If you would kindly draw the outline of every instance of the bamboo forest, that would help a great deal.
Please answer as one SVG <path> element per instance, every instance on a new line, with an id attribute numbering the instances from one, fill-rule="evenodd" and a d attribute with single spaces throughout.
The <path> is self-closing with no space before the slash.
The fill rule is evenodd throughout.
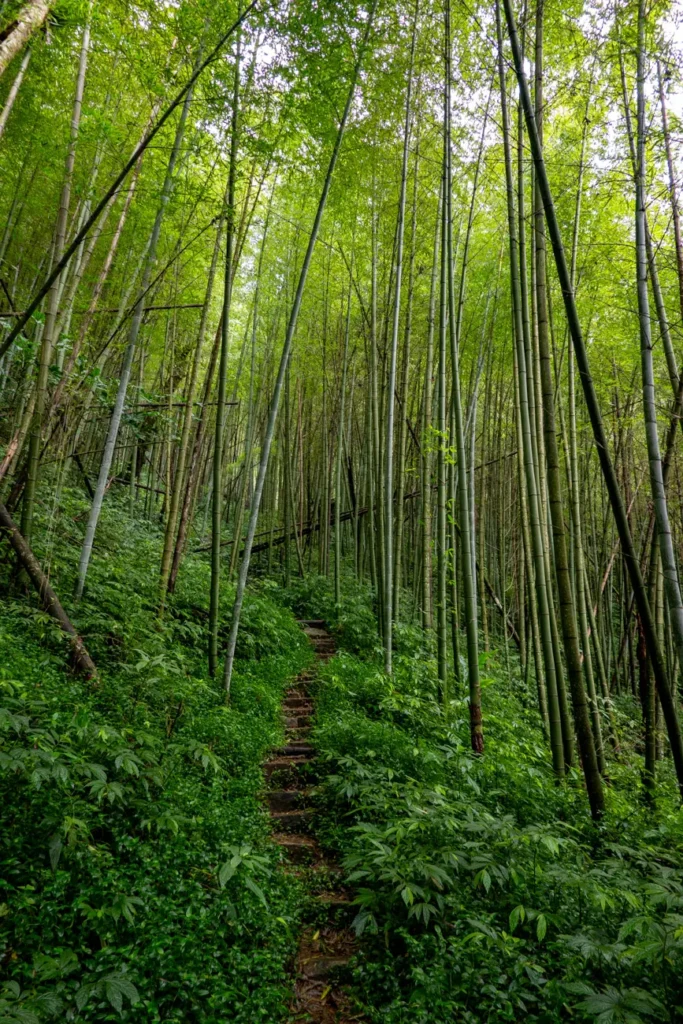
<path id="1" fill-rule="evenodd" d="M 668 0 L 0 0 L 0 1024 L 157 1024 L 479 1024 L 489 1022 L 683 1023 L 683 3 Z"/>

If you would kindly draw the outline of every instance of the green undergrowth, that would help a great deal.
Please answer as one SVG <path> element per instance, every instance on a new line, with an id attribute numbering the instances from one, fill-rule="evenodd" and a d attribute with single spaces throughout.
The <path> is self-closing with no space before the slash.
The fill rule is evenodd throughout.
<path id="1" fill-rule="evenodd" d="M 278 856 L 268 838 L 268 821 L 260 797 L 264 753 L 282 737 L 281 699 L 286 682 L 309 662 L 312 654 L 291 613 L 274 600 L 275 584 L 263 583 L 247 597 L 229 708 L 219 681 L 209 679 L 205 657 L 209 584 L 208 563 L 188 555 L 163 620 L 156 613 L 160 537 L 157 530 L 131 518 L 114 501 L 104 508 L 85 597 L 77 608 L 69 602 L 87 507 L 80 497 L 66 494 L 69 527 L 36 547 L 101 672 L 96 689 L 69 673 L 63 637 L 5 561 L 1 569 L 0 678 L 0 1022 L 17 1024 L 56 1019 L 80 1022 L 272 1022 L 282 1018 L 288 994 L 286 964 L 294 948 L 298 919 L 305 898 L 298 883 L 277 870 Z M 232 591 L 225 586 L 221 597 L 226 612 Z"/>
<path id="2" fill-rule="evenodd" d="M 486 752 L 478 759 L 469 752 L 468 704 L 459 685 L 445 709 L 438 704 L 434 661 L 417 630 L 399 629 L 393 680 L 386 677 L 370 643 L 359 643 L 368 613 L 357 592 L 337 613 L 327 607 L 342 650 L 321 671 L 314 736 L 325 769 L 321 840 L 337 851 L 357 895 L 356 930 L 365 936 L 354 977 L 368 1020 L 391 1024 L 439 1024 L 444 1022 L 597 1020 L 602 1023 L 683 1020 L 683 822 L 668 764 L 660 767 L 662 798 L 654 810 L 639 800 L 638 756 L 628 749 L 622 762 L 610 764 L 609 808 L 604 824 L 592 826 L 578 772 L 562 787 L 556 786 L 532 701 L 518 677 L 507 678 L 493 656 L 482 667 Z M 299 587 L 296 598 L 302 611 L 315 588 L 330 591 L 323 582 Z M 621 709 L 625 729 L 632 709 Z"/>

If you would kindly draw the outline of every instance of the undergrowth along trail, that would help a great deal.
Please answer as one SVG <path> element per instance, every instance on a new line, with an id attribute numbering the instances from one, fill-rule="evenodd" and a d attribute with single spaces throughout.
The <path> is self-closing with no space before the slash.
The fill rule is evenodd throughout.
<path id="1" fill-rule="evenodd" d="M 156 1022 L 275 1021 L 286 1013 L 289 997 L 287 965 L 294 954 L 304 896 L 301 882 L 280 872 L 261 801 L 263 761 L 268 749 L 282 742 L 281 701 L 287 682 L 311 660 L 311 651 L 291 613 L 274 600 L 268 585 L 249 593 L 229 708 L 221 688 L 208 677 L 204 642 L 209 570 L 200 559 L 189 556 L 163 621 L 157 617 L 154 565 L 158 556 L 158 531 L 132 520 L 121 508 L 104 511 L 102 527 L 112 558 L 95 562 L 88 592 L 78 609 L 79 624 L 101 671 L 99 686 L 93 689 L 65 671 L 64 640 L 46 615 L 7 589 L 11 568 L 2 568 L 0 700 L 0 960 L 0 1018 L 13 1021 L 47 1020 Z M 68 593 L 78 551 L 66 530 L 51 549 L 52 575 Z M 76 500 L 73 531 L 78 530 Z"/>
<path id="2" fill-rule="evenodd" d="M 584 798 L 579 774 L 558 788 L 530 697 L 517 673 L 507 677 L 495 654 L 489 657 L 482 680 L 488 710 L 489 742 L 483 758 L 471 754 L 467 697 L 456 691 L 445 707 L 440 702 L 434 655 L 418 630 L 401 629 L 393 679 L 385 675 L 361 588 L 352 591 L 335 617 L 330 587 L 323 580 L 299 584 L 294 607 L 299 615 L 321 607 L 335 625 L 337 654 L 322 666 L 315 681 L 315 719 L 311 736 L 318 758 L 319 810 L 315 820 L 317 842 L 337 856 L 355 903 L 353 927 L 360 940 L 352 986 L 368 1021 L 419 1024 L 490 1021 L 679 1021 L 682 1011 L 683 921 L 683 826 L 671 771 L 666 795 L 656 812 L 626 794 L 633 768 L 626 763 L 614 763 L 607 816 L 598 828 L 578 812 Z M 628 727 L 629 705 L 619 706 L 621 729 Z"/>

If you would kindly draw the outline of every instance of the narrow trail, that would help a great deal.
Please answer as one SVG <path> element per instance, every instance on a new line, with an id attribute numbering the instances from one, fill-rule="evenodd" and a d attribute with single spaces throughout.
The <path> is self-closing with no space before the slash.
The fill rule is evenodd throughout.
<path id="1" fill-rule="evenodd" d="M 273 826 L 273 840 L 280 845 L 289 863 L 286 870 L 309 880 L 314 903 L 300 939 L 293 970 L 295 977 L 289 1020 L 293 1024 L 350 1024 L 363 1020 L 351 1011 L 345 983 L 349 960 L 355 949 L 355 938 L 348 925 L 353 917 L 352 896 L 341 885 L 342 871 L 332 858 L 321 849 L 311 833 L 315 809 L 316 755 L 309 738 L 313 708 L 312 684 L 315 679 L 317 666 L 335 654 L 334 641 L 321 620 L 304 620 L 299 623 L 315 649 L 317 665 L 300 675 L 288 690 L 283 703 L 286 735 L 285 745 L 273 752 L 272 759 L 264 765 L 268 789 L 266 794 Z"/>

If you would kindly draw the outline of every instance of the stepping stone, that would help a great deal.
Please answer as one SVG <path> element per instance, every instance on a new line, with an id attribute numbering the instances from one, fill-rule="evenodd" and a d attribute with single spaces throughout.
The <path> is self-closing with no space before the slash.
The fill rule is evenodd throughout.
<path id="1" fill-rule="evenodd" d="M 309 768 L 312 762 L 307 761 L 304 768 L 298 763 L 291 767 L 282 767 L 271 772 L 268 776 L 268 783 L 274 790 L 299 789 L 313 781 Z"/>
<path id="2" fill-rule="evenodd" d="M 284 811 L 294 809 L 300 807 L 306 800 L 312 791 L 309 787 L 304 789 L 288 789 L 272 790 L 265 795 L 272 812 Z"/>
<path id="3" fill-rule="evenodd" d="M 279 845 L 291 863 L 302 864 L 310 863 L 319 859 L 321 855 L 317 843 L 309 836 L 277 833 L 273 833 L 271 837 L 273 841 Z"/>
<path id="4" fill-rule="evenodd" d="M 309 729 L 311 722 L 311 715 L 306 714 L 304 715 L 292 715 L 285 718 L 285 729 Z"/>
<path id="5" fill-rule="evenodd" d="M 296 697 L 288 697 L 283 702 L 283 709 L 287 711 L 293 711 L 295 710 L 301 713 L 311 713 L 313 710 L 313 704 L 308 698 Z"/>
<path id="6" fill-rule="evenodd" d="M 286 729 L 286 738 L 287 742 L 293 742 L 298 743 L 306 740 L 310 734 L 310 727 L 301 728 L 296 728 Z"/>
<path id="7" fill-rule="evenodd" d="M 341 969 L 347 966 L 350 958 L 346 957 L 322 956 L 312 958 L 301 964 L 302 974 L 309 979 L 316 979 L 327 978 L 333 971 Z"/>
<path id="8" fill-rule="evenodd" d="M 310 760 L 308 756 L 301 755 L 289 757 L 285 756 L 276 757 L 263 765 L 266 776 L 270 776 L 274 772 L 280 770 L 292 770 L 297 771 L 299 766 L 308 764 Z"/>
<path id="9" fill-rule="evenodd" d="M 271 812 L 271 818 L 276 825 L 284 832 L 296 832 L 306 828 L 309 824 L 314 812 L 312 808 L 304 808 L 300 809 L 277 811 Z"/>
<path id="10" fill-rule="evenodd" d="M 353 903 L 353 897 L 345 892 L 337 893 L 324 892 L 314 897 L 315 903 L 321 907 L 326 909 L 328 922 L 336 924 L 343 927 L 351 925 L 358 912 L 358 906 Z"/>
<path id="11" fill-rule="evenodd" d="M 278 758 L 288 757 L 307 758 L 313 758 L 315 751 L 311 744 L 300 742 L 292 742 L 276 750 L 275 752 Z"/>

